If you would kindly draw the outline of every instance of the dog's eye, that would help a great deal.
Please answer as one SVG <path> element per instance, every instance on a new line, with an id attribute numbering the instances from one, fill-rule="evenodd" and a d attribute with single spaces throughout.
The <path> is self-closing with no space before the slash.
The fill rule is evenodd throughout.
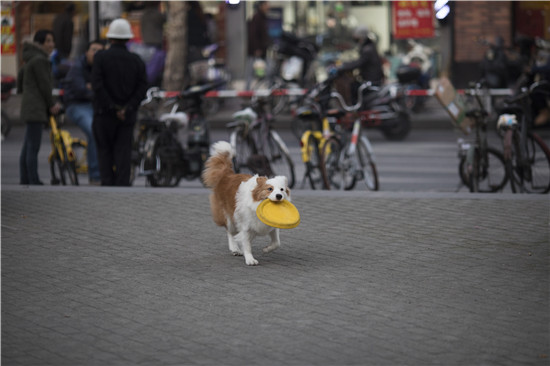
<path id="1" fill-rule="evenodd" d="M 269 187 L 268 190 L 269 191 L 271 191 L 269 192 L 273 191 L 273 188 Z"/>
<path id="2" fill-rule="evenodd" d="M 282 188 L 279 190 L 284 191 L 284 189 Z"/>

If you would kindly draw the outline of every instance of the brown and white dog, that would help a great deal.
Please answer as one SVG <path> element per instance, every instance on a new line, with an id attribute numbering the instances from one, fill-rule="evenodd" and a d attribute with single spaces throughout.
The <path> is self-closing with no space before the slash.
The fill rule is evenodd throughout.
<path id="1" fill-rule="evenodd" d="M 287 185 L 287 178 L 283 176 L 277 176 L 270 179 L 256 175 L 242 174 L 236 174 L 233 169 L 232 159 L 235 154 L 229 142 L 221 141 L 212 145 L 210 158 L 206 161 L 206 167 L 202 174 L 204 184 L 213 190 L 210 196 L 211 209 L 214 222 L 218 225 L 226 228 L 230 250 L 233 255 L 244 255 L 246 265 L 257 265 L 258 261 L 253 257 L 251 249 L 251 241 L 257 236 L 270 235 L 271 243 L 263 249 L 264 253 L 270 252 L 280 247 L 279 229 L 266 225 L 259 220 L 256 214 L 257 207 L 263 200 L 268 199 L 275 201 L 290 200 L 290 191 Z"/>

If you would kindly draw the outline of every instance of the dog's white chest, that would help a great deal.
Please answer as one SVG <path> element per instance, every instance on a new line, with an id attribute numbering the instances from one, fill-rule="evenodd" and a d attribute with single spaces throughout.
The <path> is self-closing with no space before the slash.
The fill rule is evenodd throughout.
<path id="1" fill-rule="evenodd" d="M 254 231 L 260 236 L 264 236 L 268 234 L 273 230 L 276 228 L 267 225 L 262 222 L 255 215 L 253 222 L 253 231 Z"/>

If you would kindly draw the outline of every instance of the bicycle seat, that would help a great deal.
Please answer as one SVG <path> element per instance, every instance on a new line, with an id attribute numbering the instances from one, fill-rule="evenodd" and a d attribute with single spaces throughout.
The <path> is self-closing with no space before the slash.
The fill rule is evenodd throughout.
<path id="1" fill-rule="evenodd" d="M 339 118 L 347 114 L 347 112 L 343 110 L 335 109 L 331 109 L 326 111 L 326 113 L 328 117 L 332 117 Z"/>
<path id="2" fill-rule="evenodd" d="M 179 127 L 186 127 L 189 121 L 188 115 L 184 112 L 177 112 L 175 113 L 165 113 L 160 116 L 159 120 L 162 122 L 171 121 L 176 121 Z"/>
<path id="3" fill-rule="evenodd" d="M 484 110 L 480 109 L 473 109 L 471 110 L 467 110 L 465 114 L 467 118 L 468 117 L 476 119 L 479 118 L 484 118 L 488 116 L 488 112 Z"/>
<path id="4" fill-rule="evenodd" d="M 319 115 L 318 111 L 310 106 L 304 106 L 298 108 L 295 113 L 297 117 L 304 119 L 316 119 L 320 116 Z"/>
<path id="5" fill-rule="evenodd" d="M 522 114 L 523 112 L 523 108 L 518 104 L 506 104 L 496 108 L 499 114 Z"/>
<path id="6" fill-rule="evenodd" d="M 258 117 L 258 115 L 252 108 L 248 107 L 240 111 L 235 112 L 232 116 L 235 119 L 245 119 L 249 121 L 250 122 L 255 121 Z"/>
<path id="7" fill-rule="evenodd" d="M 195 97 L 205 94 L 210 91 L 215 89 L 225 84 L 225 81 L 217 81 L 219 82 L 208 83 L 208 84 L 192 86 L 187 89 L 182 91 L 180 95 L 184 98 L 188 98 Z"/>

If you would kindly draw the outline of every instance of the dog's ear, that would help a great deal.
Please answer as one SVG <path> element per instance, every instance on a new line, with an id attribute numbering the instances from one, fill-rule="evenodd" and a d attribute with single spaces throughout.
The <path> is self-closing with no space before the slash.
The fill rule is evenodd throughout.
<path id="1" fill-rule="evenodd" d="M 257 186 L 265 185 L 267 180 L 267 177 L 262 176 L 258 176 L 260 177 L 257 177 L 256 182 L 257 180 Z"/>

